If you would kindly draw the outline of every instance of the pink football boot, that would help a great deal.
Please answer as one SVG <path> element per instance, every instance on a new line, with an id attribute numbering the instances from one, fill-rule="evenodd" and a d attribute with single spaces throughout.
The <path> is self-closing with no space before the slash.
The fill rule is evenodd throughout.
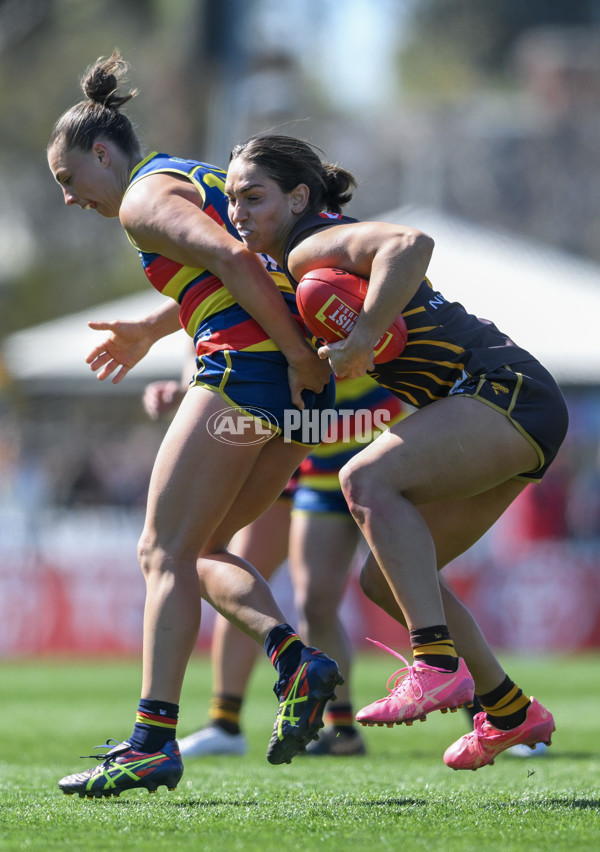
<path id="1" fill-rule="evenodd" d="M 450 746 L 444 754 L 444 762 L 452 769 L 475 770 L 486 765 L 493 764 L 495 757 L 503 751 L 515 745 L 523 744 L 533 748 L 539 743 L 551 746 L 551 736 L 555 729 L 553 716 L 532 696 L 525 721 L 515 728 L 508 730 L 497 729 L 488 721 L 485 713 L 481 712 L 474 717 L 474 730 L 466 734 Z"/>
<path id="2" fill-rule="evenodd" d="M 403 723 L 410 725 L 417 720 L 423 721 L 430 712 L 437 710 L 445 712 L 449 709 L 453 712 L 465 704 L 471 705 L 474 697 L 474 682 L 466 666 L 464 660 L 460 659 L 458 670 L 454 672 L 445 671 L 417 661 L 412 667 L 403 656 L 379 642 L 368 640 L 402 660 L 405 666 L 391 675 L 387 683 L 389 695 L 361 709 L 356 716 L 356 720 L 364 725 L 385 725 L 390 726 Z"/>

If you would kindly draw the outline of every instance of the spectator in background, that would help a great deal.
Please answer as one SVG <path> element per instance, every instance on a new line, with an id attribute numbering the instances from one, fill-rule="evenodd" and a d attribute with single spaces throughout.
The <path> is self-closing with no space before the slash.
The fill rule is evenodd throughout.
<path id="1" fill-rule="evenodd" d="M 570 535 L 575 538 L 585 540 L 600 539 L 600 443 L 590 464 L 583 467 L 580 472 L 573 477 L 569 491 L 567 519 Z"/>

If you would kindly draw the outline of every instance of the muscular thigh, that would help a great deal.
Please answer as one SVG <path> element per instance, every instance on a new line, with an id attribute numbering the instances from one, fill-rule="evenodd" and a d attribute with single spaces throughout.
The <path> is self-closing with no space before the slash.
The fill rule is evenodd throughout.
<path id="1" fill-rule="evenodd" d="M 210 430 L 211 417 L 223 408 L 223 401 L 218 395 L 207 389 L 195 387 L 188 391 L 160 447 L 151 477 L 144 534 L 160 546 L 180 554 L 197 555 L 231 511 L 253 470 L 264 446 L 252 443 L 252 436 L 245 437 L 244 430 L 240 429 L 240 440 L 233 445 L 217 440 Z M 232 408 L 232 417 L 238 416 Z"/>
<path id="2" fill-rule="evenodd" d="M 491 489 L 537 466 L 538 458 L 532 446 L 504 415 L 479 401 L 463 397 L 448 397 L 421 409 L 393 426 L 373 443 L 360 452 L 350 463 L 350 468 L 368 474 L 371 482 L 400 493 L 418 505 L 436 501 L 462 499 Z"/>
<path id="3" fill-rule="evenodd" d="M 439 570 L 466 551 L 488 531 L 525 487 L 527 483 L 512 479 L 488 491 L 460 500 L 432 503 L 418 507 L 428 526 L 435 544 L 438 569 Z"/>
<path id="4" fill-rule="evenodd" d="M 291 476 L 309 451 L 309 447 L 285 441 L 282 437 L 276 436 L 263 444 L 246 479 L 236 495 L 227 514 L 215 530 L 206 546 L 210 549 L 224 547 L 236 532 L 262 515 L 283 492 Z"/>

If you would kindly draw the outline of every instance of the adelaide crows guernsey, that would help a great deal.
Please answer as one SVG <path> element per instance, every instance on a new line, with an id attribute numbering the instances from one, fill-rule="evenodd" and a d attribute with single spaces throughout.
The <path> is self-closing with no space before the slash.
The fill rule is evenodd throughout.
<path id="1" fill-rule="evenodd" d="M 185 266 L 159 254 L 141 251 L 130 238 L 131 242 L 138 250 L 144 271 L 150 282 L 160 293 L 177 301 L 179 305 L 181 325 L 193 339 L 199 356 L 222 350 L 253 351 L 270 351 L 278 349 L 262 328 L 244 309 L 240 307 L 220 280 L 208 269 Z M 152 174 L 166 173 L 187 178 L 197 189 L 203 212 L 239 241 L 239 235 L 229 220 L 227 213 L 228 200 L 224 193 L 226 171 L 198 161 L 181 159 L 164 154 L 153 152 L 137 165 L 131 175 L 127 192 L 137 182 Z M 289 308 L 303 328 L 297 311 L 293 289 L 286 277 L 273 260 L 265 255 L 260 255 L 265 267 L 282 293 Z"/>
<path id="2" fill-rule="evenodd" d="M 402 312 L 408 331 L 407 344 L 400 356 L 390 362 L 379 364 L 369 374 L 380 384 L 410 404 L 418 408 L 448 395 L 456 383 L 468 376 L 478 375 L 503 365 L 513 365 L 536 360 L 531 354 L 518 346 L 492 323 L 468 313 L 460 303 L 447 301 L 439 291 L 434 290 L 430 281 L 426 277 Z M 323 228 L 354 223 L 358 220 L 338 214 L 323 213 L 304 217 L 293 228 L 286 243 L 284 269 L 291 283 L 298 286 L 288 269 L 288 257 L 293 248 L 312 233 Z"/>

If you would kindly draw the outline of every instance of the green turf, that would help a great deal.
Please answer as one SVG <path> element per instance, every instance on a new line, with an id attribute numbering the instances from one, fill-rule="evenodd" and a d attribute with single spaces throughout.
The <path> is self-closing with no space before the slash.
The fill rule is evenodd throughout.
<path id="1" fill-rule="evenodd" d="M 206 852 L 269 852 L 273 851 L 382 852 L 386 850 L 425 850 L 429 852 L 575 850 L 597 848 L 600 839 L 600 656 L 574 658 L 502 659 L 514 680 L 552 709 L 557 723 L 552 749 L 546 756 L 524 760 L 507 755 L 477 772 L 452 772 L 440 760 L 446 746 L 467 730 L 467 714 L 436 714 L 410 727 L 363 729 L 369 750 L 366 758 L 296 758 L 290 766 L 271 767 L 264 758 L 276 707 L 273 671 L 265 660 L 256 669 L 244 712 L 244 726 L 251 746 L 247 758 L 223 757 L 189 761 L 177 791 L 149 795 L 145 790 L 124 792 L 119 799 L 91 800 L 64 796 L 55 785 L 60 777 L 91 765 L 78 757 L 110 736 L 123 740 L 130 732 L 139 692 L 139 662 L 24 660 L 0 662 L 1 725 L 0 774 L 0 850 L 202 850 Z M 205 720 L 211 673 L 205 657 L 193 659 L 186 682 L 179 731 L 184 736 Z M 355 668 L 354 689 L 357 706 L 381 696 L 394 665 L 385 653 L 360 657 Z"/>

